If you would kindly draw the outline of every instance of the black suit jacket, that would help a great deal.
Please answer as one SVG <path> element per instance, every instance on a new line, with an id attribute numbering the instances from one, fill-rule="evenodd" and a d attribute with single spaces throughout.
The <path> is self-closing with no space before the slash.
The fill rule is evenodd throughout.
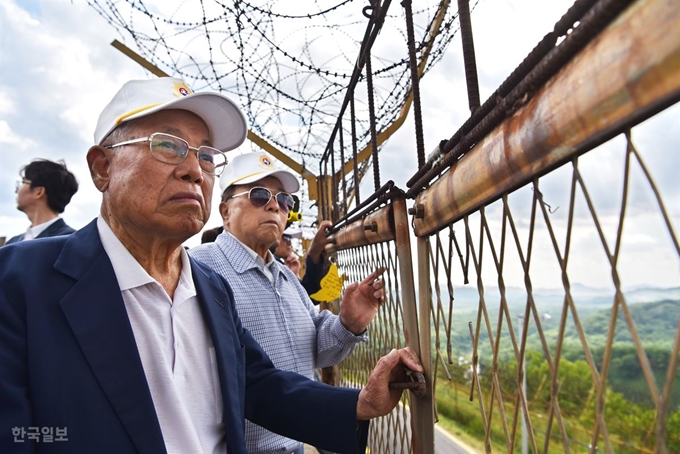
<path id="1" fill-rule="evenodd" d="M 75 232 L 75 230 L 66 224 L 64 220 L 60 218 L 49 226 L 35 238 L 44 238 L 70 234 Z M 5 244 L 9 244 L 22 241 L 25 235 L 23 234 L 12 237 L 9 241 Z"/>

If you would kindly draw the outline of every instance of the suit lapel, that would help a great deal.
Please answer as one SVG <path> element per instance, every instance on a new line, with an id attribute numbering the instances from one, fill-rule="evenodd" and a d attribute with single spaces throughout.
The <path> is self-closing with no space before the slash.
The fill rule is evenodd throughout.
<path id="1" fill-rule="evenodd" d="M 166 452 L 164 442 L 130 323 L 113 269 L 101 243 L 94 220 L 86 227 L 71 235 L 54 267 L 78 281 L 61 302 L 61 307 L 95 376 L 133 442 L 140 453 Z"/>
<path id="2" fill-rule="evenodd" d="M 223 420 L 227 434 L 234 434 L 243 433 L 244 425 L 245 356 L 234 321 L 234 308 L 231 294 L 225 288 L 213 272 L 208 271 L 191 258 L 192 266 L 192 273 L 198 296 L 207 326 L 210 332 L 217 358 L 218 368 L 223 404 Z M 244 452 L 243 437 L 227 436 L 227 447 L 229 453 Z M 232 444 L 238 440 L 238 445 Z"/>

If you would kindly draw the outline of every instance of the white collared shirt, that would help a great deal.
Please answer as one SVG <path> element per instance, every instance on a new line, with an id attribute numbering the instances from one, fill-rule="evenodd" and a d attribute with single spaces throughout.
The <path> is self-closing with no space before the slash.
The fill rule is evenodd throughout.
<path id="1" fill-rule="evenodd" d="M 58 216 L 48 221 L 28 228 L 22 239 L 24 241 L 35 239 L 37 237 L 51 225 L 61 218 Z"/>
<path id="2" fill-rule="evenodd" d="M 214 347 L 199 305 L 188 256 L 185 250 L 180 249 L 182 268 L 178 284 L 172 301 L 161 285 L 148 274 L 120 241 L 105 221 L 99 216 L 97 225 L 103 246 L 112 264 L 132 328 L 168 454 L 202 453 L 211 454 L 226 453 L 225 427 L 222 421 L 223 405 Z"/>

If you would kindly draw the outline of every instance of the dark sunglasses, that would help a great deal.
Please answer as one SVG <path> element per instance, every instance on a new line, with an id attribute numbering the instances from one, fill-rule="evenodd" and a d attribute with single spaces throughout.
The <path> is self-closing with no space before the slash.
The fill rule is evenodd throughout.
<path id="1" fill-rule="evenodd" d="M 247 191 L 229 196 L 228 199 L 248 194 L 249 200 L 254 207 L 263 207 L 267 205 L 273 196 L 272 192 L 266 188 L 262 187 L 255 187 Z M 294 200 L 292 195 L 284 192 L 279 192 L 274 196 L 281 210 L 287 213 L 294 207 Z"/>

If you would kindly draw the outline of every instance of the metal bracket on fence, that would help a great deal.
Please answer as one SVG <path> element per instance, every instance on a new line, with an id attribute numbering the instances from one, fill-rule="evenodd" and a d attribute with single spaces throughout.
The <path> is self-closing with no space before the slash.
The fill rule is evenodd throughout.
<path id="1" fill-rule="evenodd" d="M 422 373 L 414 371 L 407 369 L 406 371 L 407 377 L 411 380 L 407 382 L 389 382 L 389 389 L 401 389 L 399 390 L 407 389 L 411 390 L 416 397 L 424 397 L 426 393 L 427 387 L 424 375 Z"/>
<path id="2" fill-rule="evenodd" d="M 372 222 L 364 224 L 364 230 L 373 232 L 377 232 L 378 230 L 378 226 L 376 221 L 372 221 Z"/>
<path id="3" fill-rule="evenodd" d="M 415 216 L 415 217 L 420 219 L 424 217 L 424 205 L 422 204 L 417 204 L 412 207 L 408 209 L 408 214 Z"/>

